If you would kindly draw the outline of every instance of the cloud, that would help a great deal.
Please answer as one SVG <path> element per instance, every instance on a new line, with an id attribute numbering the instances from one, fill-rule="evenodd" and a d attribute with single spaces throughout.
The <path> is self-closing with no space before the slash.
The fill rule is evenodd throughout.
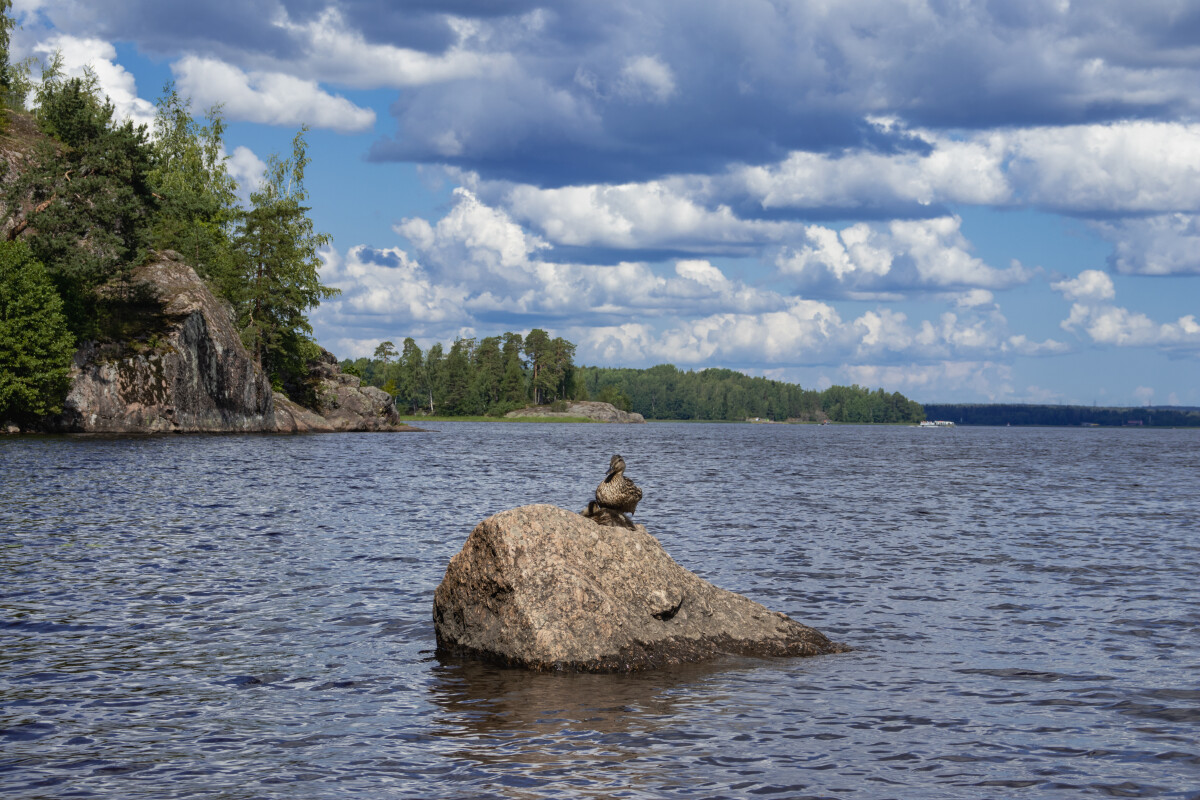
<path id="1" fill-rule="evenodd" d="M 400 88 L 439 83 L 482 75 L 499 75 L 513 66 L 508 55 L 474 51 L 470 48 L 481 43 L 473 41 L 480 32 L 479 27 L 464 18 L 448 17 L 445 21 L 457 41 L 444 52 L 435 54 L 416 49 L 368 41 L 365 31 L 350 27 L 343 11 L 331 5 L 310 19 L 297 21 L 285 13 L 274 23 L 293 38 L 304 53 L 302 58 L 279 60 L 276 69 L 286 65 L 289 72 L 316 80 L 360 88 Z"/>
<path id="2" fill-rule="evenodd" d="M 266 165 L 252 150 L 244 146 L 237 146 L 232 154 L 227 156 L 226 165 L 230 175 L 238 183 L 238 194 L 243 203 L 248 205 L 250 194 L 260 188 L 264 180 Z"/>
<path id="3" fill-rule="evenodd" d="M 345 98 L 328 94 L 316 82 L 277 72 L 245 72 L 234 66 L 216 59 L 187 56 L 172 64 L 180 93 L 191 98 L 196 107 L 205 107 L 220 103 L 227 118 L 276 125 L 298 126 L 307 124 L 315 128 L 326 128 L 345 133 L 369 130 L 375 124 L 375 112 L 368 108 L 361 108 Z"/>
<path id="4" fill-rule="evenodd" d="M 1180 209 L 1200 209 L 1200 124 L 1146 121 L 1129 121 L 1109 124 L 1021 130 L 1012 133 L 1008 142 L 1009 176 L 1025 203 L 1046 208 L 1081 214 L 1114 213 L 1130 214 Z"/>
<path id="5" fill-rule="evenodd" d="M 803 245 L 783 249 L 775 260 L 781 274 L 794 277 L 806 289 L 853 295 L 892 290 L 974 287 L 985 289 L 1007 288 L 1028 281 L 1032 272 L 1015 263 L 1004 271 L 991 267 L 970 253 L 970 244 L 961 233 L 961 218 L 941 217 L 927 220 L 897 220 L 886 225 L 858 223 L 838 231 L 818 225 L 805 228 Z M 972 295 L 975 301 L 981 300 L 983 295 Z"/>
<path id="6" fill-rule="evenodd" d="M 1068 318 L 1059 324 L 1063 330 L 1084 334 L 1096 344 L 1124 347 L 1151 347 L 1171 351 L 1184 351 L 1200 348 L 1200 325 L 1194 315 L 1186 315 L 1171 323 L 1157 323 L 1145 314 L 1112 304 L 1116 294 L 1112 279 L 1105 273 L 1095 270 L 1084 270 L 1076 278 L 1052 283 L 1051 287 L 1073 303 Z"/>
<path id="7" fill-rule="evenodd" d="M 1157 323 L 1143 313 L 1131 311 L 1123 307 L 1108 305 L 1090 305 L 1083 303 L 1074 303 L 1068 318 L 1060 324 L 1064 330 L 1084 333 L 1097 344 L 1127 347 L 1153 347 L 1167 349 L 1189 350 L 1200 348 L 1200 325 L 1194 315 L 1186 315 L 1171 323 Z"/>
<path id="8" fill-rule="evenodd" d="M 1094 227 L 1107 239 L 1114 243 L 1114 252 L 1109 264 L 1121 274 L 1165 275 L 1200 274 L 1200 214 L 1184 213 L 1171 214 L 1095 223 Z"/>
<path id="9" fill-rule="evenodd" d="M 323 266 L 320 273 L 323 283 L 342 289 L 342 295 L 326 301 L 313 313 L 313 322 L 339 332 L 339 338 L 346 338 L 346 331 L 381 330 L 384 338 L 398 331 L 407 331 L 416 336 L 427 330 L 440 332 L 458 327 L 470 319 L 465 307 L 468 292 L 464 287 L 436 283 L 421 265 L 402 250 L 395 248 L 379 250 L 360 245 L 350 249 L 344 257 L 332 249 L 322 250 Z"/>
<path id="10" fill-rule="evenodd" d="M 55 52 L 61 53 L 64 71 L 70 77 L 82 77 L 86 68 L 90 68 L 98 80 L 101 89 L 113 104 L 116 118 L 120 120 L 128 119 L 137 124 L 152 126 L 156 110 L 153 104 L 139 97 L 135 77 L 116 62 L 117 54 L 115 47 L 108 42 L 95 38 L 80 38 L 68 35 L 57 35 L 35 45 L 32 51 L 41 57 L 44 62 L 48 62 Z"/>
<path id="11" fill-rule="evenodd" d="M 838 154 L 794 151 L 777 163 L 758 166 L 735 166 L 714 185 L 732 197 L 744 197 L 744 213 L 782 209 L 850 209 L 891 215 L 912 214 L 925 216 L 947 203 L 1002 204 L 1009 202 L 1013 194 L 1003 169 L 1006 150 L 1003 136 L 983 133 L 965 141 L 923 132 L 915 136 L 927 148 L 917 151 L 882 153 L 865 148 L 854 148 Z"/>
<path id="12" fill-rule="evenodd" d="M 748 216 L 782 210 L 846 209 L 869 215 L 935 216 L 947 205 L 957 203 L 1040 208 L 1087 216 L 1200 209 L 1200 125 L 1177 122 L 1119 121 L 1092 124 L 991 130 L 968 134 L 906 128 L 894 119 L 873 119 L 872 124 L 880 130 L 905 133 L 925 149 L 884 154 L 860 146 L 837 153 L 793 152 L 777 163 L 754 166 L 733 166 L 709 185 Z"/>
<path id="13" fill-rule="evenodd" d="M 1074 301 L 1100 301 L 1113 299 L 1115 295 L 1114 285 L 1111 278 L 1106 274 L 1097 270 L 1083 270 L 1076 278 L 1052 283 L 1051 288 L 1062 293 L 1066 299 Z"/>
<path id="14" fill-rule="evenodd" d="M 516 185 L 501 196 L 500 201 L 514 218 L 537 228 L 548 240 L 561 245 L 634 249 L 656 248 L 712 252 L 746 252 L 803 232 L 803 227 L 796 223 L 740 219 L 728 206 L 706 207 L 690 197 L 688 188 L 678 182 L 652 181 L 643 183 L 612 185 L 589 185 L 544 189 L 528 185 Z"/>
<path id="15" fill-rule="evenodd" d="M 345 293 L 319 310 L 325 325 L 336 328 L 333 338 L 365 341 L 371 336 L 346 330 L 364 324 L 386 339 L 416 328 L 431 336 L 436 329 L 447 335 L 463 327 L 525 327 L 527 323 L 563 329 L 578 344 L 581 363 L 653 364 L 665 361 L 687 365 L 718 363 L 785 365 L 933 361 L 954 357 L 1002 357 L 1007 353 L 1046 354 L 1062 351 L 1057 342 L 1036 343 L 1011 333 L 995 303 L 980 302 L 930 320 L 910 321 L 906 314 L 881 306 L 846 319 L 831 304 L 810 298 L 788 296 L 733 279 L 706 258 L 675 258 L 665 270 L 640 261 L 601 265 L 545 261 L 551 246 L 466 188 L 455 190 L 453 207 L 437 222 L 410 217 L 395 228 L 409 240 L 413 251 L 354 248 L 343 258 L 329 255 L 326 278 Z"/>
<path id="16" fill-rule="evenodd" d="M 666 103 L 677 90 L 674 74 L 668 66 L 655 56 L 642 55 L 628 59 L 620 73 L 619 92 L 623 97 L 631 100 L 658 103 Z"/>
<path id="17" fill-rule="evenodd" d="M 850 382 L 868 386 L 886 386 L 912 397 L 942 397 L 967 391 L 992 402 L 1012 401 L 1014 376 L 1012 366 L 1003 362 L 967 360 L 884 365 L 874 364 L 848 364 L 841 367 L 840 372 L 848 377 Z"/>
<path id="18" fill-rule="evenodd" d="M 1005 199 L 991 144 L 976 131 L 1102 126 L 1129 120 L 1130 126 L 1109 131 L 1132 139 L 1096 143 L 1117 185 L 1122 153 L 1136 169 L 1153 168 L 1157 152 L 1189 157 L 1170 132 L 1155 151 L 1153 120 L 1195 119 L 1200 61 L 1193 46 L 1200 14 L 1171 0 L 1137 3 L 895 3 L 882 0 L 743 4 L 616 0 L 601 6 L 514 0 L 441 4 L 371 0 L 258 0 L 202 3 L 185 10 L 154 0 L 22 0 L 17 9 L 37 8 L 35 26 L 47 21 L 65 34 L 133 43 L 141 52 L 217 61 L 252 75 L 283 75 L 319 86 L 404 89 L 393 107 L 398 133 L 374 149 L 376 158 L 455 163 L 486 175 L 542 185 L 641 181 L 673 174 L 718 172 L 731 164 L 780 165 L 776 177 L 825 171 L 846 150 L 860 150 L 862 157 L 838 165 L 854 201 L 865 198 L 851 184 L 870 179 L 870 155 L 889 156 L 879 174 L 880 199 L 935 203 L 935 197 Z M 948 134 L 930 159 L 927 146 L 902 127 L 863 123 L 867 119 L 903 119 L 909 126 Z M 812 202 L 800 183 L 785 181 L 763 196 L 790 209 Z M 1088 155 L 1047 140 L 1020 145 L 1036 160 Z M 1054 202 L 1068 196 L 1050 177 L 1032 182 Z M 1155 205 L 1163 201 L 1150 191 L 1132 196 L 1135 203 Z M 837 196 L 839 183 L 823 179 L 817 192 Z"/>

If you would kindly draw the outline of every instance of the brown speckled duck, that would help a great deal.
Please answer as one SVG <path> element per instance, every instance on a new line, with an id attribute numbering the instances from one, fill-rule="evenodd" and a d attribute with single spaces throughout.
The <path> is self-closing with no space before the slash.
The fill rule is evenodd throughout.
<path id="1" fill-rule="evenodd" d="M 605 478 L 598 486 L 595 493 L 596 502 L 602 507 L 624 513 L 633 514 L 638 503 L 642 498 L 642 491 L 628 478 L 623 475 L 626 465 L 624 460 L 619 454 L 611 457 L 609 469 Z"/>
<path id="2" fill-rule="evenodd" d="M 601 526 L 620 527 L 632 529 L 635 527 L 631 520 L 623 513 L 615 510 L 603 507 L 593 500 L 588 505 L 581 515 L 592 520 Z"/>

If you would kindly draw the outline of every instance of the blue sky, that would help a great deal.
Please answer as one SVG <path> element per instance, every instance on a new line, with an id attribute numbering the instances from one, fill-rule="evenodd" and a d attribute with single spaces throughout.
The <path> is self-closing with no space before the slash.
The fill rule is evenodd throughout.
<path id="1" fill-rule="evenodd" d="M 820 387 L 833 383 L 878 386 L 924 401 L 1200 405 L 1200 1 L 940 0 L 538 2 L 532 0 L 221 0 L 183 4 L 149 0 L 15 0 L 14 56 L 62 54 L 71 71 L 90 64 L 122 114 L 147 121 L 164 82 L 171 79 L 197 110 L 223 103 L 231 170 L 248 187 L 271 152 L 285 153 L 299 125 L 311 126 L 308 182 L 316 226 L 334 237 L 321 275 L 344 292 L 311 315 L 317 340 L 342 358 L 370 354 L 379 341 L 413 336 L 420 344 L 541 327 L 577 343 L 579 363 L 619 366 L 727 367 Z"/>

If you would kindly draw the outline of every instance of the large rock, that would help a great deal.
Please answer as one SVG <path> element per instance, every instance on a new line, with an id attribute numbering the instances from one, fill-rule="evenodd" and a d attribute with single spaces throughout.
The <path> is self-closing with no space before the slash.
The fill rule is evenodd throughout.
<path id="1" fill-rule="evenodd" d="M 507 417 L 585 417 L 595 422 L 612 423 L 646 423 L 642 414 L 622 411 L 609 403 L 594 401 L 571 401 L 563 411 L 552 411 L 546 406 L 534 406 L 515 410 L 506 414 Z"/>
<path id="2" fill-rule="evenodd" d="M 274 430 L 271 386 L 259 366 L 244 348 L 226 306 L 218 302 L 192 269 L 168 251 L 150 263 L 135 269 L 127 286 L 107 287 L 111 319 L 128 329 L 120 338 L 105 343 L 87 342 L 76 353 L 72 369 L 72 385 L 61 415 L 45 422 L 48 429 L 97 433 L 258 431 Z"/>
<path id="3" fill-rule="evenodd" d="M 105 342 L 86 342 L 75 354 L 71 375 L 72 383 L 62 414 L 41 421 L 42 430 L 95 433 L 414 431 L 400 421 L 389 395 L 376 387 L 361 387 L 358 377 L 342 374 L 333 355 L 324 350 L 308 375 L 318 407 L 316 411 L 299 405 L 273 390 L 260 366 L 243 345 L 228 308 L 213 295 L 192 268 L 182 262 L 177 254 L 167 250 L 148 264 L 134 270 L 128 282 L 103 286 L 100 296 L 110 330 Z"/>
<path id="4" fill-rule="evenodd" d="M 317 360 L 309 365 L 311 389 L 316 399 L 317 408 L 315 412 L 293 403 L 280 393 L 275 394 L 276 430 L 283 432 L 366 431 L 415 430 L 401 422 L 391 396 L 377 387 L 363 386 L 359 378 L 342 372 L 335 355 L 323 349 Z"/>
<path id="5" fill-rule="evenodd" d="M 435 594 L 434 617 L 439 652 L 480 657 L 499 663 L 541 670 L 627 671 L 707 659 L 722 654 L 758 656 L 809 656 L 849 650 L 815 630 L 737 594 L 720 589 L 678 565 L 642 525 L 631 529 L 602 526 L 577 514 L 549 505 L 530 505 L 498 514 L 481 521 L 452 560 Z"/>

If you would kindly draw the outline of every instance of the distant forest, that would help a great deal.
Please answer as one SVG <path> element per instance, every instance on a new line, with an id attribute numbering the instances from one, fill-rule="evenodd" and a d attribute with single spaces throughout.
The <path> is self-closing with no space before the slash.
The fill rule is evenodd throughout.
<path id="1" fill-rule="evenodd" d="M 926 404 L 923 408 L 928 419 L 952 421 L 959 425 L 1086 426 L 1200 427 L 1200 408 L 1160 407 L 1099 407 L 1048 405 L 964 404 Z"/>
<path id="2" fill-rule="evenodd" d="M 524 336 L 510 332 L 480 339 L 456 339 L 448 349 L 438 342 L 423 352 L 411 337 L 404 339 L 399 349 L 391 340 L 380 343 L 372 357 L 341 361 L 342 370 L 392 394 L 401 412 L 457 416 L 498 416 L 533 403 L 562 411 L 570 400 L 598 400 L 658 420 L 743 420 L 755 417 L 777 421 L 825 421 L 853 423 L 916 423 L 925 418 L 921 405 L 901 395 L 857 386 L 833 386 L 821 391 L 724 369 L 683 371 L 670 364 L 644 369 L 622 369 L 574 365 L 575 345 L 561 338 L 551 338 L 544 330 L 534 329 Z"/>

